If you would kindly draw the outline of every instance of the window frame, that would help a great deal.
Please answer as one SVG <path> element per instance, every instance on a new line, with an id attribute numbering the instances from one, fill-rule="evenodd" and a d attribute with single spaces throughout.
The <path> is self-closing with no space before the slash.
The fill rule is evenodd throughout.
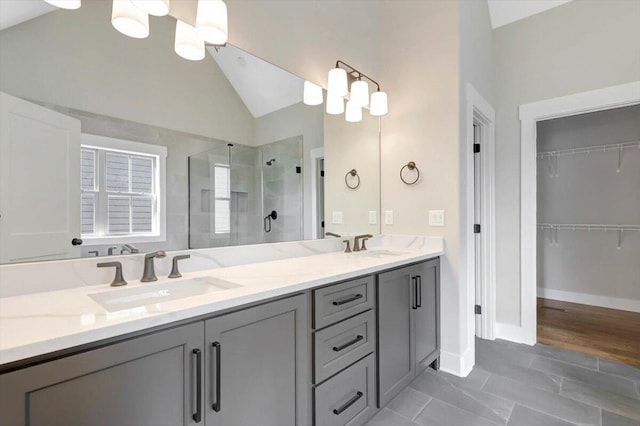
<path id="1" fill-rule="evenodd" d="M 103 159 L 105 150 L 134 155 L 146 155 L 156 157 L 157 163 L 155 181 L 154 185 L 157 185 L 157 229 L 150 233 L 111 235 L 99 235 L 95 236 L 82 234 L 83 245 L 90 246 L 113 244 L 159 242 L 166 242 L 166 169 L 167 147 L 89 134 L 81 133 L 80 138 L 80 149 L 98 150 L 96 157 L 97 168 L 96 181 L 97 197 L 104 197 L 102 205 L 106 206 L 107 192 L 99 189 L 105 184 L 100 179 L 104 177 L 104 171 L 100 168 L 104 163 Z M 94 211 L 96 230 L 100 229 L 102 224 L 104 229 L 108 226 L 105 215 L 107 211 L 101 212 L 97 207 Z"/>

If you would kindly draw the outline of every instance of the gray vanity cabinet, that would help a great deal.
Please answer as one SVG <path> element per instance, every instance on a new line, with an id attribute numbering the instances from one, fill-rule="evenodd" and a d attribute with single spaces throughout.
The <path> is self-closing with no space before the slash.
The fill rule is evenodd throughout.
<path id="1" fill-rule="evenodd" d="M 0 425 L 88 426 L 121 425 L 193 425 L 197 407 L 197 376 L 198 350 L 202 352 L 204 324 L 200 322 L 162 331 L 4 374 L 0 376 Z"/>
<path id="2" fill-rule="evenodd" d="M 421 372 L 439 357 L 439 258 L 393 270 L 379 274 L 377 283 L 378 307 L 378 406 L 383 407 Z"/>
<path id="3" fill-rule="evenodd" d="M 266 425 L 283 426 L 307 423 L 308 385 L 309 376 L 307 328 L 308 322 L 305 296 L 300 295 L 236 312 L 205 321 L 205 383 L 206 426 L 246 425 Z"/>

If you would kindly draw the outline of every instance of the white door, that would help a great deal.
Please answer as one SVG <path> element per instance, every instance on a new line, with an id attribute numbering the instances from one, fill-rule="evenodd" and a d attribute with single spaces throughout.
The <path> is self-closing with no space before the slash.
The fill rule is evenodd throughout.
<path id="1" fill-rule="evenodd" d="M 10 95 L 0 92 L 0 263 L 79 257 L 80 247 L 72 245 L 72 240 L 80 237 L 80 121 Z"/>

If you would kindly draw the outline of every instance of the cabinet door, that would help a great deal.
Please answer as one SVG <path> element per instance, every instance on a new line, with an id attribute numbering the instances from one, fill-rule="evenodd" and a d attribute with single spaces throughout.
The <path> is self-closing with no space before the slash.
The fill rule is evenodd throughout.
<path id="1" fill-rule="evenodd" d="M 163 331 L 5 374 L 0 376 L 0 423 L 8 425 L 86 426 L 123 425 L 190 425 L 195 423 L 192 417 L 195 412 L 196 379 L 195 374 L 197 370 L 195 349 L 202 349 L 203 323 L 200 322 Z"/>
<path id="2" fill-rule="evenodd" d="M 412 278 L 413 266 L 378 274 L 378 361 L 378 389 L 379 407 L 386 405 L 396 394 L 412 381 L 415 375 L 414 345 L 413 340 L 414 329 L 412 308 L 413 304 L 413 283 Z"/>
<path id="3" fill-rule="evenodd" d="M 206 321 L 205 326 L 206 361 L 205 366 L 206 424 L 210 426 L 237 425 L 266 425 L 283 426 L 307 423 L 310 367 L 308 361 L 308 329 L 306 296 L 300 295 L 236 312 Z"/>
<path id="4" fill-rule="evenodd" d="M 414 276 L 417 281 L 416 303 L 417 309 L 414 310 L 415 322 L 415 350 L 416 374 L 420 374 L 431 363 L 438 357 L 439 353 L 439 259 L 435 259 L 414 266 Z"/>

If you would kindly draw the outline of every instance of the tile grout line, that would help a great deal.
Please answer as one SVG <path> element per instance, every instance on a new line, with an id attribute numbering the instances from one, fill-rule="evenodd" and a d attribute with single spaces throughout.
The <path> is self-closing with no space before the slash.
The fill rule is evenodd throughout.
<path id="1" fill-rule="evenodd" d="M 430 397 L 430 398 L 426 403 L 411 420 L 415 422 L 415 420 L 424 410 L 430 403 L 433 399 L 433 397 Z"/>

